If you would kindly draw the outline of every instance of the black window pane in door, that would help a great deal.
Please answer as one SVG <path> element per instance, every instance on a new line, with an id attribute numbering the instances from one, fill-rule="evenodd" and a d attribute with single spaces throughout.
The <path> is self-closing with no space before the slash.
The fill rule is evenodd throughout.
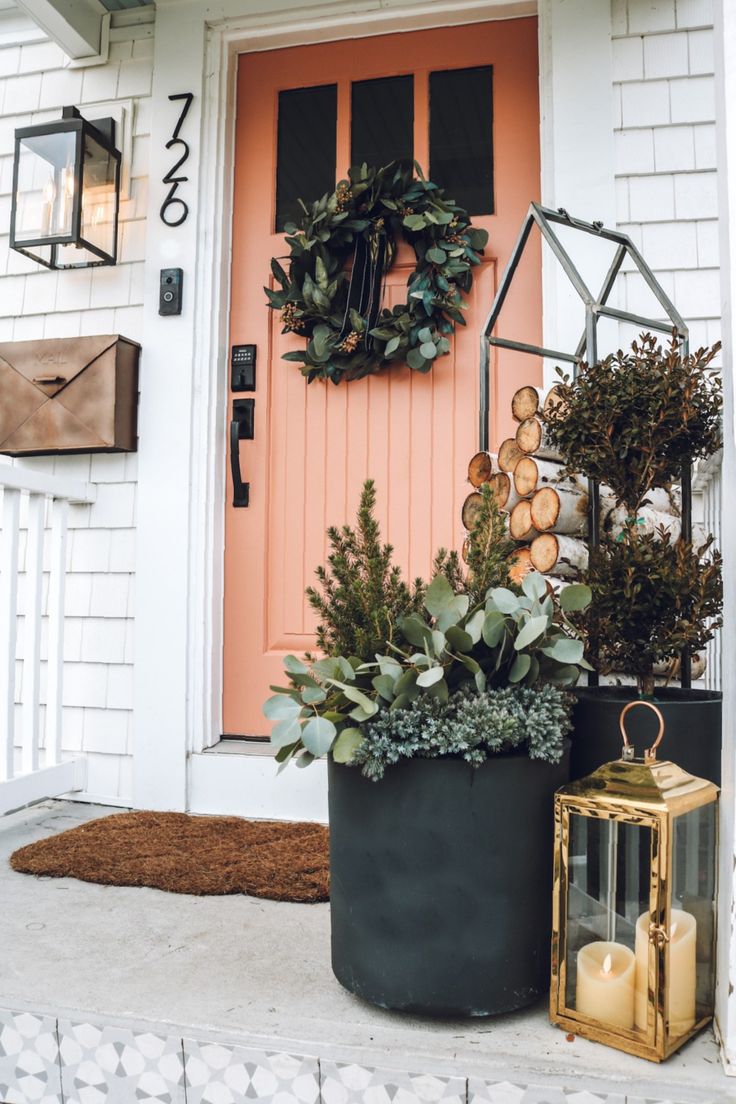
<path id="1" fill-rule="evenodd" d="M 446 190 L 447 195 L 473 215 L 493 214 L 493 130 L 492 67 L 486 66 L 434 72 L 430 74 L 430 125 L 429 129 L 430 163 L 429 173 L 432 180 Z"/>
<path id="2" fill-rule="evenodd" d="M 298 219 L 302 212 L 297 202 L 299 198 L 309 203 L 334 190 L 336 174 L 337 85 L 330 85 L 286 90 L 279 93 L 276 198 L 276 231 L 282 231 L 286 222 Z"/>
<path id="3" fill-rule="evenodd" d="M 408 75 L 353 82 L 352 87 L 351 128 L 351 163 L 358 166 L 364 162 L 373 167 L 381 167 L 395 160 L 411 162 L 413 158 L 413 122 L 414 118 L 413 89 L 413 77 Z"/>

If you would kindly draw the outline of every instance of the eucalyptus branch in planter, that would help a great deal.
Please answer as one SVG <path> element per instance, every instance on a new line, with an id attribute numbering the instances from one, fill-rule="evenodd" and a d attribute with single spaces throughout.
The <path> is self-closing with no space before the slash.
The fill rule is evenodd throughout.
<path id="1" fill-rule="evenodd" d="M 387 654 L 377 654 L 374 663 L 341 656 L 324 658 L 308 665 L 291 655 L 284 660 L 291 686 L 271 688 L 277 693 L 264 704 L 264 714 L 275 723 L 271 737 L 281 765 L 294 758 L 301 767 L 330 751 L 338 762 L 351 763 L 364 740 L 363 727 L 381 712 L 410 709 L 417 700 L 426 697 L 445 707 L 457 690 L 491 695 L 498 689 L 509 687 L 572 686 L 587 663 L 583 657 L 584 645 L 568 615 L 586 608 L 591 594 L 585 585 L 571 585 L 563 590 L 558 601 L 550 593 L 543 577 L 533 572 L 524 579 L 521 596 L 504 587 L 490 590 L 484 602 L 471 606 L 467 593 L 456 594 L 445 577 L 438 574 L 427 589 L 424 604 L 427 619 L 416 613 L 402 619 L 401 631 L 409 647 L 390 646 Z"/>

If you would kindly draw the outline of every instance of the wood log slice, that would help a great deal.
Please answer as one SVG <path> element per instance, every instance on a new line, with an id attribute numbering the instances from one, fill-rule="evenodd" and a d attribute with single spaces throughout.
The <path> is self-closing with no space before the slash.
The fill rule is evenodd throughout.
<path id="1" fill-rule="evenodd" d="M 542 403 L 542 412 L 546 415 L 564 405 L 564 401 L 561 394 L 561 385 L 557 384 L 551 387 L 547 392 Z"/>
<path id="2" fill-rule="evenodd" d="M 513 539 L 522 542 L 532 541 L 539 533 L 534 527 L 531 516 L 531 502 L 527 499 L 522 499 L 514 506 L 509 515 L 509 533 Z"/>
<path id="3" fill-rule="evenodd" d="M 652 489 L 646 494 L 643 505 L 659 513 L 672 514 L 678 517 L 681 517 L 681 496 L 678 488 L 669 489 L 661 487 Z"/>
<path id="4" fill-rule="evenodd" d="M 527 496 L 544 485 L 550 484 L 554 486 L 560 485 L 572 488 L 579 488 L 582 492 L 587 493 L 588 487 L 588 480 L 583 476 L 575 475 L 562 477 L 561 473 L 564 468 L 561 463 L 526 455 L 520 459 L 513 472 L 514 483 L 516 490 L 521 497 Z"/>
<path id="5" fill-rule="evenodd" d="M 514 471 L 516 464 L 524 454 L 519 448 L 514 438 L 508 438 L 501 443 L 498 453 L 498 464 L 500 469 L 505 472 L 510 473 Z"/>
<path id="6" fill-rule="evenodd" d="M 472 531 L 478 519 L 479 513 L 483 505 L 483 496 L 477 492 L 472 492 L 465 500 L 462 507 L 462 522 L 467 531 Z"/>
<path id="7" fill-rule="evenodd" d="M 518 548 L 509 555 L 508 562 L 509 564 L 508 573 L 510 581 L 516 584 L 520 584 L 525 576 L 532 570 L 531 555 L 528 545 Z"/>
<path id="8" fill-rule="evenodd" d="M 511 409 L 513 417 L 518 423 L 536 415 L 539 410 L 540 404 L 539 393 L 536 387 L 530 386 L 524 386 L 516 391 L 512 398 Z"/>
<path id="9" fill-rule="evenodd" d="M 548 431 L 537 417 L 527 419 L 518 426 L 516 434 L 516 443 L 523 454 L 534 455 L 542 459 L 561 461 L 561 456 L 554 447 L 550 444 Z"/>
<path id="10" fill-rule="evenodd" d="M 497 506 L 501 509 L 507 508 L 507 504 L 512 485 L 510 475 L 502 471 L 493 474 L 488 482 L 495 499 Z"/>
<path id="11" fill-rule="evenodd" d="M 468 467 L 468 480 L 473 487 L 478 487 L 489 480 L 493 471 L 493 463 L 491 455 L 482 451 L 475 454 L 470 461 Z"/>
<path id="12" fill-rule="evenodd" d="M 560 487 L 546 486 L 537 490 L 530 502 L 530 518 L 534 526 L 540 533 L 551 531 L 556 533 L 572 535 L 583 535 L 587 532 L 589 499 L 587 495 L 581 493 L 576 489 Z"/>
<path id="13" fill-rule="evenodd" d="M 537 537 L 530 545 L 531 561 L 534 568 L 544 574 L 551 574 L 565 578 L 576 578 L 581 570 L 586 570 L 588 563 L 588 549 L 584 541 L 569 536 L 550 533 L 544 533 Z"/>

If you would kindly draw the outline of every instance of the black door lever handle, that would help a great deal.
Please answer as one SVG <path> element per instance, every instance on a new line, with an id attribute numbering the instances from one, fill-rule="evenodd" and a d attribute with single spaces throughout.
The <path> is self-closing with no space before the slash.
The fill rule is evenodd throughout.
<path id="1" fill-rule="evenodd" d="M 254 399 L 247 399 L 233 401 L 233 418 L 230 424 L 230 459 L 233 488 L 233 507 L 248 507 L 250 483 L 242 480 L 240 463 L 239 442 L 245 439 L 254 439 Z"/>

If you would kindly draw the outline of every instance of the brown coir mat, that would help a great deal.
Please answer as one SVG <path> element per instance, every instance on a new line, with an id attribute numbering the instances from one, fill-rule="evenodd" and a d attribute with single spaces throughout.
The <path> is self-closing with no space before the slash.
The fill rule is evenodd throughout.
<path id="1" fill-rule="evenodd" d="M 171 892 L 199 895 L 244 894 L 281 901 L 308 902 L 326 901 L 329 896 L 328 828 L 316 824 L 244 820 L 236 817 L 194 816 L 181 813 L 133 812 L 108 816 L 25 846 L 11 855 L 10 864 L 18 872 L 55 877 L 70 877 L 106 885 L 153 887 Z"/>

